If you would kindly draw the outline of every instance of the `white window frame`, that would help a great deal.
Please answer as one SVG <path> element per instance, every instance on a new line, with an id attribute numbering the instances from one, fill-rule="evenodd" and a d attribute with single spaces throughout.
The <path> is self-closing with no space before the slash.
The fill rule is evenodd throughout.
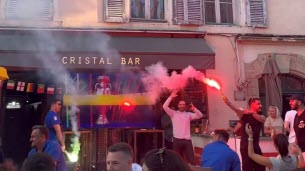
<path id="1" fill-rule="evenodd" d="M 221 15 L 220 6 L 220 0 L 215 0 L 215 9 L 216 23 L 213 23 L 205 22 L 205 24 L 210 25 L 234 25 L 236 24 L 236 20 L 239 9 L 237 7 L 239 3 L 237 1 L 239 0 L 232 0 L 232 4 L 233 18 L 233 23 L 221 23 L 221 17 L 220 13 Z M 204 4 L 202 5 L 205 5 L 205 0 L 204 0 Z M 204 11 L 206 11 L 205 9 Z M 205 15 L 206 17 L 206 14 Z"/>

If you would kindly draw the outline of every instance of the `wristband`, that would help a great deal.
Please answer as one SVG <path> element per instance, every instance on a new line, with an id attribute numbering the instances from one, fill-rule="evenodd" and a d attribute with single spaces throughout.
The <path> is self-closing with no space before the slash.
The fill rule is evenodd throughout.
<path id="1" fill-rule="evenodd" d="M 248 138 L 248 141 L 253 141 L 253 138 Z"/>

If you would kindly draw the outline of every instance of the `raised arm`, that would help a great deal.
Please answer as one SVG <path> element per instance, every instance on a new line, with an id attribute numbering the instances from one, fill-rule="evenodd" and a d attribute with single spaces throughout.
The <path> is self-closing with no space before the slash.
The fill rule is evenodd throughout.
<path id="1" fill-rule="evenodd" d="M 172 99 L 177 96 L 177 92 L 179 91 L 175 90 L 174 90 L 168 98 L 163 105 L 163 108 L 168 115 L 172 117 L 174 112 L 175 112 L 175 111 L 169 108 L 169 105 Z"/>
<path id="2" fill-rule="evenodd" d="M 195 113 L 194 114 L 193 116 L 192 114 L 192 118 L 191 116 L 192 120 L 197 119 L 199 119 L 204 115 L 196 108 L 195 107 L 192 103 L 190 104 L 191 106 L 190 110 Z"/>
<path id="3" fill-rule="evenodd" d="M 245 128 L 248 135 L 249 136 L 248 141 L 248 156 L 257 163 L 268 167 L 272 167 L 272 163 L 268 157 L 264 157 L 255 153 L 254 151 L 253 144 L 253 134 L 251 126 L 247 123 Z"/>
<path id="4" fill-rule="evenodd" d="M 236 112 L 236 116 L 239 116 L 237 117 L 242 118 L 243 114 L 244 114 L 244 110 L 240 108 L 238 108 L 231 103 L 227 98 L 226 96 L 222 95 L 222 98 L 225 103 L 235 112 Z"/>

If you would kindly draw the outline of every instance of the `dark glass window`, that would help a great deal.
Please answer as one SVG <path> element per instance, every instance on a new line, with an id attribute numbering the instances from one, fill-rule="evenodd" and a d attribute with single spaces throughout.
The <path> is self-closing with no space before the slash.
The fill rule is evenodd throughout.
<path id="1" fill-rule="evenodd" d="M 151 19 L 160 20 L 164 20 L 164 0 L 131 0 L 131 18 L 136 19 Z M 150 10 L 145 10 L 145 9 L 149 9 Z"/>
<path id="2" fill-rule="evenodd" d="M 131 18 L 143 18 L 144 20 L 145 16 L 145 0 L 131 0 Z"/>
<path id="3" fill-rule="evenodd" d="M 233 4 L 232 0 L 206 0 L 204 1 L 205 9 L 205 21 L 206 23 L 217 24 L 233 24 Z"/>
<path id="4" fill-rule="evenodd" d="M 215 4 L 215 0 L 206 0 L 205 3 L 205 22 L 208 23 L 216 23 L 216 19 Z"/>
<path id="5" fill-rule="evenodd" d="M 220 22 L 223 23 L 231 23 L 232 25 L 233 21 L 233 7 L 232 9 L 233 3 L 232 5 L 232 0 L 220 0 Z"/>
<path id="6" fill-rule="evenodd" d="M 164 0 L 150 0 L 150 13 L 151 19 L 164 19 Z"/>

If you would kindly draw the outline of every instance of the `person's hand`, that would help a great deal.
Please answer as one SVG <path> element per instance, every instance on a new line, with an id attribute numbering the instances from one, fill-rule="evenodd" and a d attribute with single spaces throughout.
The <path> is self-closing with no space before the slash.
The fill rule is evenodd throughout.
<path id="1" fill-rule="evenodd" d="M 195 108 L 195 107 L 191 102 L 190 104 L 190 110 L 194 112 Z"/>
<path id="2" fill-rule="evenodd" d="M 227 131 L 233 131 L 234 128 L 230 127 L 229 128 L 228 126 Z"/>
<path id="3" fill-rule="evenodd" d="M 302 154 L 302 152 L 298 145 L 294 144 L 291 146 L 291 151 L 292 153 L 297 155 Z"/>
<path id="4" fill-rule="evenodd" d="M 171 94 L 170 97 L 172 98 L 177 97 L 178 90 L 174 90 Z"/>
<path id="5" fill-rule="evenodd" d="M 270 135 L 272 139 L 277 133 L 275 129 L 271 126 L 270 127 L 271 132 Z"/>
<path id="6" fill-rule="evenodd" d="M 224 103 L 228 104 L 229 102 L 228 98 L 224 95 L 222 93 L 222 98 L 224 102 Z"/>
<path id="7" fill-rule="evenodd" d="M 62 146 L 61 146 L 63 153 L 65 150 L 65 145 L 64 145 Z"/>
<path id="8" fill-rule="evenodd" d="M 249 123 L 247 123 L 245 128 L 246 132 L 250 138 L 251 137 L 253 136 L 253 132 L 251 126 L 250 127 Z"/>
<path id="9" fill-rule="evenodd" d="M 246 109 L 243 109 L 243 113 L 246 114 L 250 115 L 254 114 L 254 112 Z"/>

